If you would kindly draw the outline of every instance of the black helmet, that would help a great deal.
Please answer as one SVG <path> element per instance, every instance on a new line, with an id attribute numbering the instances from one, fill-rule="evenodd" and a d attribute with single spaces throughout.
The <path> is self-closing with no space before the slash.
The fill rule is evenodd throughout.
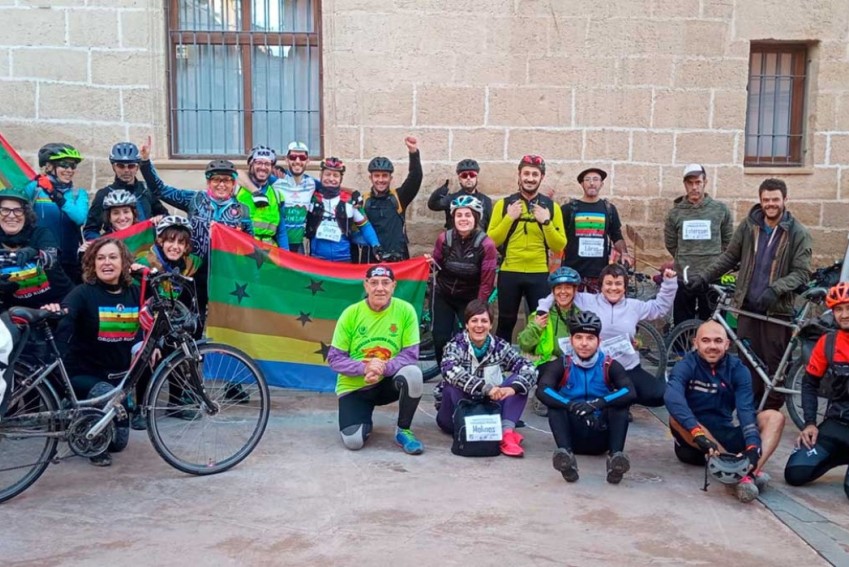
<path id="1" fill-rule="evenodd" d="M 48 143 L 38 150 L 38 157 L 39 167 L 43 167 L 48 163 L 52 161 L 56 161 L 65 159 L 69 159 L 78 163 L 82 161 L 82 157 L 77 150 L 70 145 L 65 143 Z"/>
<path id="2" fill-rule="evenodd" d="M 601 331 L 602 323 L 599 317 L 593 311 L 583 311 L 572 314 L 569 319 L 568 324 L 570 334 L 583 333 L 587 333 L 592 334 L 598 337 Z"/>
<path id="3" fill-rule="evenodd" d="M 110 163 L 127 163 L 131 164 L 135 163 L 139 163 L 141 159 L 138 147 L 134 144 L 130 142 L 119 142 L 113 146 L 109 157 Z"/>
<path id="4" fill-rule="evenodd" d="M 480 170 L 480 167 L 477 161 L 473 159 L 464 159 L 457 163 L 456 169 L 456 173 L 458 174 L 465 171 L 473 171 L 479 174 Z"/>
<path id="5" fill-rule="evenodd" d="M 237 175 L 237 171 L 233 163 L 228 160 L 221 159 L 217 159 L 209 162 L 205 170 L 206 179 L 209 179 L 217 174 L 230 174 L 234 179 Z"/>
<path id="6" fill-rule="evenodd" d="M 390 174 L 394 172 L 394 166 L 391 161 L 385 157 L 380 156 L 374 158 L 369 162 L 368 167 L 368 173 L 377 172 L 389 172 Z"/>

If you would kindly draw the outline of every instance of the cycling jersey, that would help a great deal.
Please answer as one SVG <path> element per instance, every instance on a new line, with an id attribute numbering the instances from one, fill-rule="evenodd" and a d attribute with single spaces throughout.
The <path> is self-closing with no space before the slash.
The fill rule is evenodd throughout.
<path id="1" fill-rule="evenodd" d="M 283 205 L 284 225 L 290 250 L 295 250 L 303 245 L 307 215 L 313 194 L 320 185 L 316 179 L 306 173 L 302 174 L 300 182 L 296 182 L 294 176 L 287 172 L 273 183 L 273 187 L 278 193 Z"/>
<path id="2" fill-rule="evenodd" d="M 570 315 L 581 311 L 573 303 L 564 313 L 558 306 L 553 306 L 549 312 L 546 327 L 540 327 L 536 322 L 537 311 L 529 315 L 527 327 L 519 333 L 517 338 L 518 344 L 523 352 L 535 354 L 537 358 L 534 364 L 538 366 L 564 354 L 571 354 L 570 333 L 568 325 Z"/>
<path id="3" fill-rule="evenodd" d="M 358 233 L 364 243 L 372 247 L 380 246 L 373 227 L 369 222 L 363 210 L 363 200 L 359 192 L 344 189 L 321 187 L 313 194 L 306 225 L 306 235 L 310 242 L 310 255 L 330 261 L 351 262 L 351 244 L 353 236 Z"/>
<path id="4" fill-rule="evenodd" d="M 806 374 L 803 380 L 802 389 L 802 403 L 805 423 L 815 423 L 817 412 L 818 399 L 817 394 L 819 383 L 824 377 L 830 366 L 832 371 L 840 371 L 845 376 L 849 371 L 846 367 L 849 363 L 849 331 L 839 330 L 835 334 L 833 360 L 829 361 L 826 352 L 827 335 L 820 336 L 812 352 L 806 368 Z M 841 392 L 836 393 L 829 402 L 825 417 L 839 419 L 849 422 L 849 389 L 845 384 Z"/>
<path id="5" fill-rule="evenodd" d="M 557 207 L 552 207 L 550 222 L 546 225 L 537 222 L 529 208 L 529 202 L 518 193 L 510 197 L 495 202 L 487 233 L 497 246 L 507 245 L 506 253 L 501 268 L 502 272 L 548 273 L 548 249 L 560 254 L 566 244 L 566 238 L 561 210 Z M 515 220 L 506 214 L 505 201 L 517 199 L 523 206 L 516 228 L 507 240 Z M 531 202 L 541 201 L 538 194 Z"/>
<path id="6" fill-rule="evenodd" d="M 53 192 L 60 196 L 51 198 L 50 194 L 34 180 L 25 187 L 25 191 L 33 205 L 33 209 L 37 219 L 37 224 L 50 230 L 56 239 L 58 246 L 60 262 L 65 263 L 76 263 L 77 250 L 82 241 L 80 228 L 86 221 L 89 207 L 88 194 L 85 189 L 75 188 L 70 184 L 61 183 L 51 175 L 45 175 L 53 185 Z M 56 201 L 62 202 L 61 207 Z"/>
<path id="7" fill-rule="evenodd" d="M 8 300 L 10 305 L 38 308 L 48 303 L 59 302 L 71 291 L 73 285 L 58 260 L 56 241 L 52 232 L 43 226 L 26 226 L 18 235 L 7 236 L 0 231 L 0 244 L 7 250 L 13 251 L 19 248 L 30 247 L 42 252 L 41 258 L 37 258 L 23 266 L 5 266 L 0 272 L 4 276 L 8 276 L 9 281 L 18 284 L 18 288 Z"/>
<path id="8" fill-rule="evenodd" d="M 284 215 L 284 208 L 283 199 L 275 188 L 271 184 L 267 184 L 253 193 L 244 187 L 238 187 L 235 193 L 236 199 L 248 209 L 253 226 L 255 239 L 281 247 L 288 248 L 288 235 L 286 230 L 282 227 Z M 256 197 L 260 197 L 267 202 L 258 203 Z"/>
<path id="9" fill-rule="evenodd" d="M 218 201 L 209 196 L 207 192 L 185 189 L 177 189 L 164 183 L 156 171 L 150 160 L 141 162 L 140 170 L 147 184 L 156 196 L 165 202 L 186 212 L 192 227 L 192 250 L 206 260 L 210 246 L 210 226 L 213 221 L 242 231 L 253 236 L 253 225 L 247 208 L 233 197 L 222 201 Z"/>

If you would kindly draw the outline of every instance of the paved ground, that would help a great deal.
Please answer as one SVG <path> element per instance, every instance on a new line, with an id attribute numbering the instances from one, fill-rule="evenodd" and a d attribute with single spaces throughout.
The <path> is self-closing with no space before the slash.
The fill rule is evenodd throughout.
<path id="1" fill-rule="evenodd" d="M 77 458 L 52 467 L 30 491 L 0 507 L 0 561 L 4 565 L 416 565 L 744 565 L 827 565 L 827 561 L 777 517 L 789 522 L 838 565 L 849 565 L 849 507 L 841 488 L 843 470 L 804 490 L 787 488 L 781 479 L 781 468 L 790 447 L 789 436 L 771 471 L 776 482 L 763 501 L 743 506 L 719 485 L 701 492 L 702 470 L 681 465 L 673 457 L 670 438 L 657 418 L 639 407 L 628 440 L 633 469 L 619 487 L 605 484 L 603 458 L 579 457 L 581 481 L 569 486 L 549 464 L 553 443 L 548 433 L 526 428 L 526 458 L 463 459 L 449 454 L 450 439 L 440 433 L 426 412 L 433 414 L 430 399 L 423 403 L 414 425 L 428 447 L 420 457 L 404 456 L 392 441 L 393 414 L 383 410 L 376 416 L 376 433 L 362 452 L 347 452 L 337 440 L 334 396 L 277 392 L 270 427 L 256 452 L 238 468 L 215 477 L 195 478 L 174 471 L 157 456 L 144 433 L 134 432 L 127 452 L 117 455 L 113 467 L 100 470 Z M 533 428 L 548 429 L 545 421 L 533 415 L 526 417 Z"/>

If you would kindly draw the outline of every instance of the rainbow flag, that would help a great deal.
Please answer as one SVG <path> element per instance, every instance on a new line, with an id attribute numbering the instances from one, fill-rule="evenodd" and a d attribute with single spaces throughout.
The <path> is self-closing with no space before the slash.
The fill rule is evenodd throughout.
<path id="1" fill-rule="evenodd" d="M 0 189 L 16 187 L 22 188 L 35 177 L 36 173 L 21 157 L 4 137 L 0 134 Z"/>
<path id="2" fill-rule="evenodd" d="M 150 220 L 146 220 L 137 223 L 125 229 L 109 234 L 109 237 L 121 240 L 126 244 L 133 258 L 138 258 L 148 253 L 155 241 L 155 231 L 154 226 Z"/>
<path id="3" fill-rule="evenodd" d="M 243 233 L 215 223 L 211 227 L 211 249 L 207 333 L 212 339 L 232 345 L 245 351 L 257 360 L 271 385 L 321 391 L 334 391 L 337 375 L 326 366 L 326 359 L 337 319 L 346 307 L 364 298 L 363 280 L 368 265 L 334 263 L 297 254 L 259 242 Z M 429 269 L 426 259 L 419 258 L 391 265 L 397 280 L 395 295 L 412 303 L 419 313 L 423 304 Z"/>

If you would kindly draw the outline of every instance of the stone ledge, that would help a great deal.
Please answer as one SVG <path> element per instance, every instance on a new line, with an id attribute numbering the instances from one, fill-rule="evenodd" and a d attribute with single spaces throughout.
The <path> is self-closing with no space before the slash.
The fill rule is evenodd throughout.
<path id="1" fill-rule="evenodd" d="M 813 175 L 815 171 L 814 166 L 790 167 L 767 167 L 743 166 L 743 175 Z"/>

